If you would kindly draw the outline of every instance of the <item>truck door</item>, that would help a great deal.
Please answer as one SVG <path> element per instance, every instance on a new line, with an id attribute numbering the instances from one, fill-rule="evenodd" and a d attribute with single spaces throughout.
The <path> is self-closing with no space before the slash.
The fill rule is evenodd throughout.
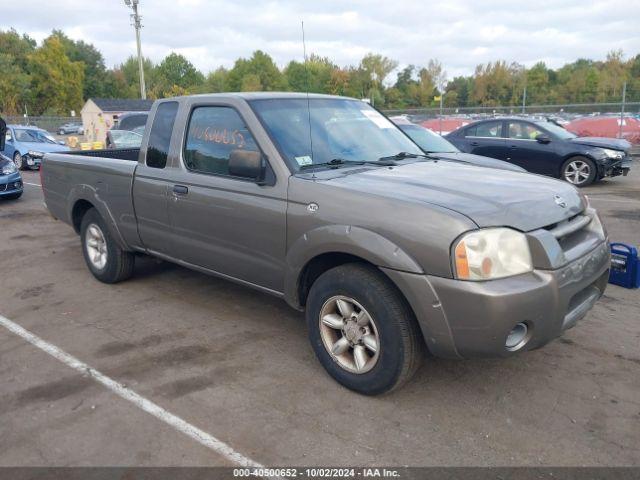
<path id="1" fill-rule="evenodd" d="M 268 165 L 272 183 L 261 186 L 254 181 L 231 176 L 228 169 L 231 152 L 260 150 L 253 134 L 239 110 L 244 108 L 247 117 L 250 113 L 246 104 L 194 104 L 184 112 L 185 124 L 184 140 L 177 155 L 178 164 L 169 193 L 169 213 L 174 231 L 171 256 L 193 265 L 276 292 L 283 292 L 286 231 L 286 203 L 287 181 L 278 181 Z M 254 127 L 258 128 L 256 118 L 252 117 Z"/>
<path id="2" fill-rule="evenodd" d="M 169 254 L 169 241 L 172 231 L 168 210 L 168 193 L 171 180 L 172 169 L 168 168 L 170 164 L 168 160 L 172 135 L 178 108 L 178 102 L 168 101 L 159 104 L 157 108 L 150 118 L 152 122 L 148 140 L 142 146 L 141 159 L 136 169 L 133 187 L 133 196 L 139 236 L 144 247 L 151 251 L 167 255 Z"/>

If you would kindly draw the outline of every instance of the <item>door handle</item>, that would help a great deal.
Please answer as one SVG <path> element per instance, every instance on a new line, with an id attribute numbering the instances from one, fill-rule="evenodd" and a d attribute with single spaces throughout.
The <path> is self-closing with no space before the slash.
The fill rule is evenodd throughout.
<path id="1" fill-rule="evenodd" d="M 174 185 L 173 190 L 173 194 L 176 195 L 184 195 L 188 194 L 188 187 L 186 186 L 178 185 Z"/>
<path id="2" fill-rule="evenodd" d="M 515 150 L 516 149 L 518 148 L 517 145 L 511 145 L 510 148 Z"/>
<path id="3" fill-rule="evenodd" d="M 470 145 L 473 146 L 479 146 L 479 143 L 477 142 L 471 142 Z"/>

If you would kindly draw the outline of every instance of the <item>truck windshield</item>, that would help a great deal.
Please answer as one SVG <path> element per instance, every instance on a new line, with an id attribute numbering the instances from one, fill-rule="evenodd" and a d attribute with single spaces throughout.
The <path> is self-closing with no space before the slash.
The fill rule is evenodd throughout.
<path id="1" fill-rule="evenodd" d="M 293 171 L 316 164 L 328 165 L 333 160 L 340 159 L 346 163 L 350 161 L 377 161 L 383 157 L 393 156 L 401 152 L 418 155 L 422 154 L 419 148 L 401 132 L 388 119 L 364 102 L 346 99 L 294 98 L 296 99 L 266 99 L 254 100 L 249 102 L 265 128 Z"/>

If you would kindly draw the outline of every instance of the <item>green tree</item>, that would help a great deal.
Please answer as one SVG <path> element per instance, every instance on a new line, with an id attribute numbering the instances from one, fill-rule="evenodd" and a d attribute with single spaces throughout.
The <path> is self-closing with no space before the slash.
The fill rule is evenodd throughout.
<path id="1" fill-rule="evenodd" d="M 21 69 L 15 60 L 11 55 L 4 53 L 0 53 L 0 111 L 8 115 L 16 115 L 24 111 L 24 107 L 32 103 L 32 98 L 30 88 L 31 80 L 30 76 Z"/>
<path id="2" fill-rule="evenodd" d="M 285 78 L 269 55 L 257 49 L 249 59 L 240 58 L 235 62 L 234 66 L 229 72 L 227 79 L 230 91 L 242 91 L 243 87 L 252 88 L 260 88 L 260 90 L 269 91 L 286 90 L 287 85 Z M 245 83 L 244 76 L 251 76 Z M 256 81 L 256 76 L 259 81 Z"/>
<path id="3" fill-rule="evenodd" d="M 12 63 L 18 66 L 23 72 L 28 73 L 28 57 L 35 49 L 37 45 L 35 40 L 34 40 L 24 33 L 21 37 L 16 30 L 12 29 L 8 31 L 0 31 L 0 53 L 8 55 L 12 57 Z"/>
<path id="4" fill-rule="evenodd" d="M 204 91 L 209 93 L 213 93 L 224 92 L 228 91 L 228 70 L 223 67 L 219 67 L 214 71 L 210 72 L 207 77 L 204 84 Z"/>
<path id="5" fill-rule="evenodd" d="M 128 87 L 128 91 L 125 98 L 140 98 L 139 64 L 136 56 L 129 56 L 123 63 L 114 69 L 121 72 Z M 156 87 L 156 69 L 154 64 L 149 58 L 143 57 L 143 68 L 146 88 L 149 97 L 153 99 L 157 98 L 153 93 Z"/>
<path id="6" fill-rule="evenodd" d="M 84 65 L 80 62 L 73 62 L 67 56 L 63 45 L 59 38 L 54 36 L 46 39 L 41 46 L 28 56 L 34 96 L 35 101 L 31 109 L 33 113 L 40 114 L 44 113 L 51 114 L 68 115 L 71 110 L 79 111 L 83 103 L 82 97 L 84 74 Z"/>
<path id="7" fill-rule="evenodd" d="M 284 70 L 284 74 L 287 80 L 289 88 L 293 91 L 302 92 L 308 91 L 316 93 L 329 93 L 331 88 L 332 73 L 339 68 L 326 57 L 322 57 L 312 54 L 306 62 L 291 61 Z"/>
<path id="8" fill-rule="evenodd" d="M 68 58 L 74 62 L 82 62 L 84 65 L 84 74 L 83 95 L 85 100 L 94 97 L 104 97 L 107 78 L 106 70 L 103 56 L 94 46 L 81 40 L 75 41 L 66 36 L 61 30 L 54 30 L 51 35 L 58 38 L 64 47 L 65 52 Z"/>
<path id="9" fill-rule="evenodd" d="M 156 68 L 155 76 L 156 84 L 155 89 L 158 97 L 174 96 L 176 93 L 183 94 L 187 94 L 200 87 L 204 84 L 204 77 L 183 55 L 175 53 L 170 53 Z"/>

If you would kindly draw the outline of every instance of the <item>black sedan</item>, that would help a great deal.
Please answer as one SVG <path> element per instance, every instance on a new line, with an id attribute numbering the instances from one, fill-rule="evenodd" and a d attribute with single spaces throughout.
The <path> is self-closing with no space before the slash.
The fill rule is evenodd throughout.
<path id="1" fill-rule="evenodd" d="M 448 160 L 480 166 L 484 167 L 515 171 L 525 172 L 526 170 L 516 165 L 484 156 L 475 155 L 461 152 L 452 144 L 444 138 L 430 130 L 420 125 L 412 123 L 403 116 L 389 118 L 426 153 Z"/>
<path id="2" fill-rule="evenodd" d="M 496 118 L 477 122 L 461 127 L 445 137 L 464 152 L 496 158 L 518 165 L 531 172 L 563 179 L 579 187 L 585 186 L 606 176 L 626 175 L 631 167 L 630 143 L 624 140 L 594 137 L 579 137 L 552 122 L 544 120 L 537 121 L 520 118 Z"/>

